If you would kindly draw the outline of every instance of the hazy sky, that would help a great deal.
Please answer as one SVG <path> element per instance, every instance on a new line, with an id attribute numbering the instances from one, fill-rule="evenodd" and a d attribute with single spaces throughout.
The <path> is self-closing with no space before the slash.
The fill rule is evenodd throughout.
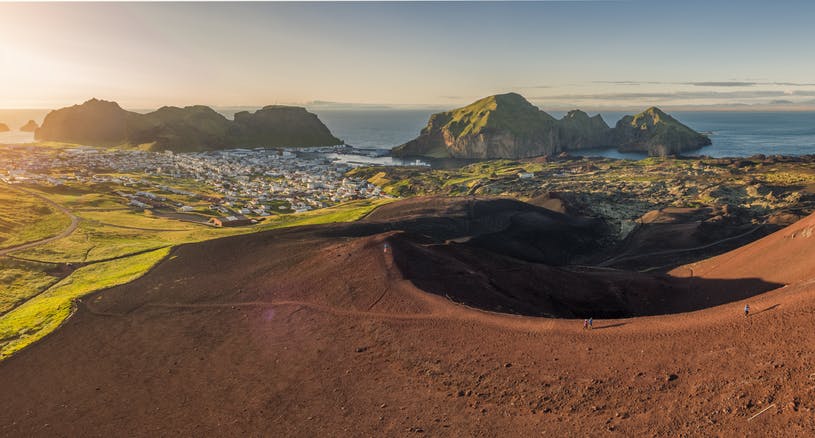
<path id="1" fill-rule="evenodd" d="M 48 108 L 81 102 L 92 96 L 113 100 L 133 109 L 198 103 L 222 106 L 321 101 L 388 104 L 409 104 L 451 107 L 497 92 L 518 91 L 543 108 L 584 108 L 743 104 L 770 106 L 815 106 L 815 2 L 774 2 L 660 1 L 635 1 L 484 3 L 101 3 L 17 4 L 0 2 L 0 108 Z"/>

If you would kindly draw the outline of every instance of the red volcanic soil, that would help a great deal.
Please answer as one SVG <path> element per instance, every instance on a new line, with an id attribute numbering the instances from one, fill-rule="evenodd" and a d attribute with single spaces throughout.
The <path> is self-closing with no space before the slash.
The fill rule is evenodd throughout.
<path id="1" fill-rule="evenodd" d="M 729 279 L 759 277 L 768 281 L 789 284 L 815 279 L 815 214 L 793 224 L 767 238 L 759 240 L 730 252 L 704 261 L 676 269 L 672 273 L 676 276 L 693 274 L 698 277 Z"/>
<path id="2" fill-rule="evenodd" d="M 416 213 L 413 223 L 393 210 L 376 212 L 365 223 L 308 227 L 235 237 L 179 247 L 149 274 L 129 284 L 106 290 L 81 300 L 76 314 L 54 334 L 0 364 L 0 435 L 7 436 L 210 436 L 532 436 L 546 432 L 564 436 L 810 436 L 815 426 L 815 338 L 810 334 L 815 314 L 815 283 L 810 283 L 815 238 L 807 227 L 815 222 L 812 217 L 742 249 L 692 266 L 695 280 L 758 278 L 763 283 L 792 283 L 748 299 L 754 314 L 745 319 L 740 301 L 688 313 L 610 320 L 594 320 L 594 330 L 582 330 L 582 320 L 542 318 L 493 313 L 468 307 L 416 287 L 397 260 L 407 248 L 465 263 L 479 248 L 492 254 L 490 245 L 438 244 L 441 239 L 457 239 L 471 206 L 451 205 L 446 228 L 435 236 L 425 213 Z M 524 223 L 547 221 L 581 235 L 583 227 L 539 211 L 518 207 Z M 509 230 L 502 210 L 481 215 L 486 235 Z M 502 236 L 524 235 L 522 227 Z M 489 267 L 483 256 L 474 266 Z"/>

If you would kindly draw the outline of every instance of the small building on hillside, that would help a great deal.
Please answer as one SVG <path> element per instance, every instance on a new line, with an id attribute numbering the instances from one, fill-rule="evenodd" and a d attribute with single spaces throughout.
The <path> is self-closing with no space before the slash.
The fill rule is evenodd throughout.
<path id="1" fill-rule="evenodd" d="M 229 227 L 238 226 L 249 225 L 253 223 L 253 221 L 245 216 L 241 215 L 231 215 L 233 216 L 217 217 L 213 217 L 207 222 L 217 227 Z"/>
<path id="2" fill-rule="evenodd" d="M 522 172 L 518 173 L 518 178 L 521 179 L 531 179 L 534 177 L 534 173 L 526 172 Z"/>

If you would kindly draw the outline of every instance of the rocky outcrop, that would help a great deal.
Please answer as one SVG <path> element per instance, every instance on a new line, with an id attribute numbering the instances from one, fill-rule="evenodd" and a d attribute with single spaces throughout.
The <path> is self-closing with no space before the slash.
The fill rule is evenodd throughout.
<path id="1" fill-rule="evenodd" d="M 151 150 L 171 150 L 179 152 L 189 152 L 220 149 L 238 146 L 229 141 L 229 131 L 232 123 L 221 114 L 206 106 L 197 105 L 182 108 L 166 106 L 148 114 L 140 115 L 132 121 L 128 135 L 128 144 L 151 144 Z"/>
<path id="2" fill-rule="evenodd" d="M 184 152 L 222 149 L 236 147 L 328 146 L 341 143 L 315 115 L 300 107 L 268 106 L 254 113 L 243 112 L 236 114 L 234 122 L 207 106 L 170 107 L 166 106 L 145 115 L 124 110 L 114 102 L 92 99 L 82 104 L 50 112 L 35 133 L 35 139 L 59 141 L 97 146 L 144 145 L 154 150 L 170 150 Z"/>
<path id="3" fill-rule="evenodd" d="M 341 140 L 333 136 L 329 130 L 319 119 L 316 115 L 301 107 L 277 105 L 270 105 L 252 113 L 244 111 L 235 114 L 233 127 L 230 132 L 231 137 L 236 144 L 243 145 L 263 144 L 271 147 L 296 145 L 306 147 L 342 144 Z"/>
<path id="4" fill-rule="evenodd" d="M 672 155 L 698 149 L 712 143 L 708 137 L 693 130 L 657 108 L 651 107 L 639 114 L 632 116 L 625 116 L 617 123 L 613 131 L 613 143 L 617 145 L 620 151 L 645 152 L 652 156 L 661 156 Z"/>
<path id="5" fill-rule="evenodd" d="M 431 116 L 430 120 L 418 138 L 394 149 L 393 154 L 397 156 L 423 155 L 437 157 L 478 158 L 529 157 L 560 152 L 559 132 L 556 119 L 535 107 L 516 92 L 486 97 L 465 107 Z"/>
<path id="6" fill-rule="evenodd" d="M 610 128 L 599 114 L 589 118 L 588 113 L 578 110 L 571 110 L 559 121 L 560 135 L 560 140 L 567 150 L 575 150 L 608 147 L 612 145 L 610 138 Z"/>
<path id="7" fill-rule="evenodd" d="M 10 130 L 9 128 L 6 124 L 2 123 L 0 123 L 0 132 L 6 132 Z"/>
<path id="8" fill-rule="evenodd" d="M 35 132 L 39 127 L 39 125 L 33 120 L 29 120 L 26 124 L 22 126 L 19 130 L 23 132 Z"/>
<path id="9" fill-rule="evenodd" d="M 540 110 L 517 93 L 509 93 L 484 98 L 462 108 L 432 115 L 427 125 L 417 138 L 393 149 L 394 156 L 425 156 L 439 158 L 449 157 L 478 159 L 507 158 L 513 159 L 555 154 L 566 151 L 602 148 L 617 148 L 622 151 L 646 152 L 650 155 L 669 155 L 696 149 L 711 142 L 708 138 L 692 130 L 656 108 L 651 108 L 635 116 L 625 116 L 612 130 L 599 115 L 592 117 L 580 110 L 572 110 L 559 120 Z"/>
<path id="10" fill-rule="evenodd" d="M 138 115 L 124 110 L 116 103 L 97 99 L 92 99 L 82 104 L 64 108 L 49 112 L 46 116 L 41 127 L 35 131 L 35 140 L 57 141 L 91 145 L 114 145 L 124 143 L 128 138 L 129 126 Z"/>

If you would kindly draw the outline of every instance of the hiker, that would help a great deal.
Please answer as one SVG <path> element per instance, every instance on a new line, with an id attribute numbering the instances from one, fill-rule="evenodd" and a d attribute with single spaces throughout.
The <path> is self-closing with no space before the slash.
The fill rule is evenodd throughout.
<path id="1" fill-rule="evenodd" d="M 748 318 L 750 309 L 749 304 L 746 304 L 744 308 L 744 314 L 746 318 L 747 316 Z"/>
<path id="2" fill-rule="evenodd" d="M 388 243 L 385 243 L 383 246 L 383 251 L 386 255 L 389 251 L 389 249 L 390 247 Z"/>
<path id="3" fill-rule="evenodd" d="M 588 323 L 589 325 L 588 319 L 584 319 L 583 324 L 583 328 L 584 330 L 588 329 Z"/>
<path id="4" fill-rule="evenodd" d="M 590 317 L 588 320 L 588 325 L 589 329 L 592 329 L 593 327 L 593 318 Z"/>

